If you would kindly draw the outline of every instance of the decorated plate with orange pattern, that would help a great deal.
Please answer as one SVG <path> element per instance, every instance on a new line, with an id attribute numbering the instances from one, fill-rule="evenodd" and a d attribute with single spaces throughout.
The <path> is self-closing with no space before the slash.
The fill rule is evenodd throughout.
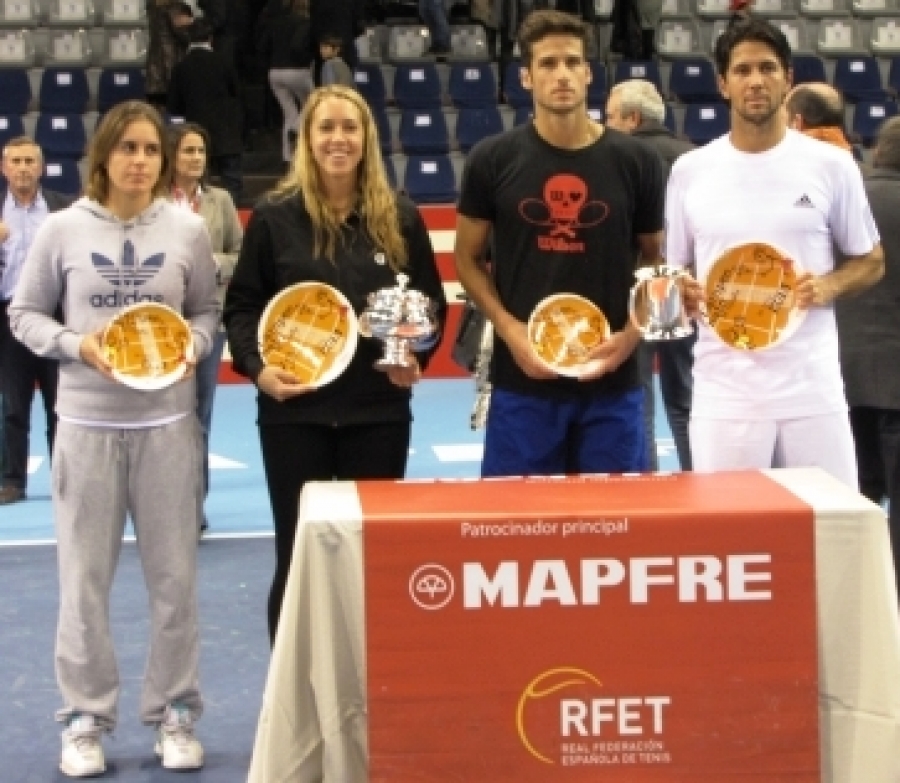
<path id="1" fill-rule="evenodd" d="M 348 366 L 355 352 L 358 339 L 358 322 L 352 307 L 342 293 L 327 284 L 315 282 L 304 282 L 286 288 L 270 301 L 261 318 L 258 330 L 258 340 L 262 357 L 266 365 L 278 367 L 291 373 L 303 384 L 319 387 L 336 379 Z"/>
<path id="2" fill-rule="evenodd" d="M 128 306 L 111 320 L 101 336 L 101 349 L 113 368 L 113 376 L 123 384 L 139 390 L 158 390 L 173 384 L 184 376 L 187 368 L 186 360 L 194 356 L 193 340 L 189 324 L 173 309 L 155 301 Z"/>
<path id="3" fill-rule="evenodd" d="M 741 350 L 764 350 L 780 344 L 789 339 L 805 318 L 807 310 L 796 307 L 795 291 L 797 280 L 802 271 L 794 260 L 772 246 L 762 243 L 750 243 L 729 249 L 712 266 L 705 280 L 706 305 L 705 322 L 726 345 Z"/>
<path id="4" fill-rule="evenodd" d="M 527 325 L 528 336 L 534 353 L 547 368 L 561 375 L 575 377 L 590 369 L 587 356 L 591 349 L 608 338 L 610 331 L 608 320 L 600 309 L 586 298 L 573 294 L 558 294 L 543 299 L 534 309 Z"/>

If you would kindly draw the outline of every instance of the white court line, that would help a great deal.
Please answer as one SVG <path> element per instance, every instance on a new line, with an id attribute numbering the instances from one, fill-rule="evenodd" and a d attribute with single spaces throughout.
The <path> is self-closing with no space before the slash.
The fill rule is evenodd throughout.
<path id="1" fill-rule="evenodd" d="M 274 531 L 252 531 L 250 532 L 218 533 L 208 533 L 204 535 L 200 545 L 202 546 L 202 542 L 215 540 L 244 539 L 274 538 Z M 56 546 L 56 539 L 39 539 L 8 541 L 0 541 L 0 548 L 51 546 Z M 123 537 L 123 543 L 128 544 L 136 543 L 135 536 L 130 534 Z"/>

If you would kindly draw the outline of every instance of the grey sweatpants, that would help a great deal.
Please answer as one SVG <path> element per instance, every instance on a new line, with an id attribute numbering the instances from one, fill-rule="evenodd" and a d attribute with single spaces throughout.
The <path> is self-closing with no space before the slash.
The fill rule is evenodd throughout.
<path id="1" fill-rule="evenodd" d="M 58 547 L 60 602 L 56 648 L 56 672 L 65 707 L 56 715 L 62 721 L 74 712 L 94 715 L 102 727 L 111 731 L 116 724 L 119 674 L 109 626 L 109 594 L 119 557 L 126 516 L 131 514 L 150 604 L 150 644 L 141 699 L 141 719 L 149 725 L 160 723 L 167 705 L 176 701 L 188 707 L 196 719 L 202 710 L 198 676 L 199 640 L 196 591 L 196 555 L 202 492 L 201 469 L 201 437 L 196 417 L 191 414 L 167 425 L 143 429 L 117 429 L 81 426 L 60 420 L 53 459 L 53 495 Z"/>

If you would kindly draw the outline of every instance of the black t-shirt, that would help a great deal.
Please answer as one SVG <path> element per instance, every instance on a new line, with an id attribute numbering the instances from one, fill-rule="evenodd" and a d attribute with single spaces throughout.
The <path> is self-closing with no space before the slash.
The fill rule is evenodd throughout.
<path id="1" fill-rule="evenodd" d="M 464 172 L 458 211 L 468 217 L 490 221 L 494 229 L 493 271 L 501 302 L 517 318 L 526 323 L 536 304 L 551 294 L 576 293 L 596 303 L 608 318 L 613 332 L 622 329 L 628 321 L 628 294 L 635 280 L 635 235 L 659 232 L 663 226 L 664 183 L 660 156 L 640 142 L 608 128 L 594 144 L 574 151 L 550 146 L 529 123 L 481 142 L 470 152 Z M 503 341 L 496 341 L 490 379 L 499 388 L 538 396 L 566 397 L 625 391 L 640 384 L 634 355 L 615 372 L 589 383 L 563 378 L 551 381 L 531 380 L 520 371 Z"/>

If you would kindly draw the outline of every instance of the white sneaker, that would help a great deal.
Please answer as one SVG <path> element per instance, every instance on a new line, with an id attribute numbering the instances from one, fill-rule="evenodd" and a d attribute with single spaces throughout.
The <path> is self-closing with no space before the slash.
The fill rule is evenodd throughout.
<path id="1" fill-rule="evenodd" d="M 93 715 L 75 714 L 68 720 L 66 729 L 62 733 L 62 751 L 60 769 L 66 775 L 72 777 L 87 777 L 103 774 L 106 769 L 105 760 L 100 738 L 102 731 Z"/>
<path id="2" fill-rule="evenodd" d="M 157 740 L 154 749 L 164 768 L 176 770 L 198 769 L 203 766 L 204 755 L 202 746 L 193 734 L 193 719 L 189 709 L 183 705 L 173 704 L 168 707 L 164 718 L 158 729 Z"/>

